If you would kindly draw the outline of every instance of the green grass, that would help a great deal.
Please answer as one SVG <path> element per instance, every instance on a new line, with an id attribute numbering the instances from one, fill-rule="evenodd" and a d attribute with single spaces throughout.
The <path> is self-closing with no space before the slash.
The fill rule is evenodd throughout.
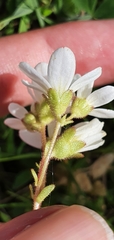
<path id="1" fill-rule="evenodd" d="M 75 20 L 79 20 L 102 19 L 107 19 L 114 18 L 114 1 L 112 0 L 100 0 L 102 1 L 94 0 L 58 0 L 24 0 L 26 1 L 18 0 L 10 0 L 4 1 L 0 0 L 0 24 L 1 36 L 5 35 L 9 35 L 9 34 L 25 32 L 31 29 L 37 28 L 41 28 L 47 26 L 55 24 L 62 22 L 65 22 Z"/>
<path id="2" fill-rule="evenodd" d="M 44 0 L 40 1 L 34 0 L 27 0 L 23 1 L 19 0 L 7 0 L 5 1 L 0 1 L 0 27 L 1 31 L 0 36 L 10 35 L 15 33 L 26 32 L 32 29 L 42 28 L 46 26 L 57 24 L 61 22 L 66 22 L 74 20 L 107 19 L 114 18 L 114 0 L 100 0 L 102 1 L 94 0 L 70 0 Z M 75 179 L 75 172 L 79 169 L 85 172 L 92 163 L 100 156 L 107 153 L 114 152 L 114 120 L 105 120 L 105 128 L 107 135 L 105 145 L 97 150 L 86 153 L 84 158 L 78 160 L 74 159 L 63 162 L 57 162 L 55 161 L 51 162 L 48 172 L 48 183 L 55 183 L 57 186 L 53 193 L 45 201 L 43 205 L 61 204 L 65 204 L 69 205 L 74 204 L 80 204 L 89 207 L 102 215 L 109 223 L 113 228 L 114 224 L 114 164 L 112 164 L 105 174 L 98 179 L 104 185 L 105 189 L 104 195 L 99 194 L 87 193 L 81 190 Z M 35 162 L 40 160 L 40 151 L 38 151 L 21 142 L 18 136 L 18 132 L 7 128 L 3 123 L 3 118 L 0 121 L 0 221 L 6 222 L 14 217 L 32 209 L 32 202 L 30 196 L 28 185 L 33 182 L 32 175 L 31 177 L 30 168 L 35 168 Z M 114 105 L 110 103 L 109 108 L 114 109 Z M 94 180 L 90 178 L 92 185 L 94 184 Z"/>

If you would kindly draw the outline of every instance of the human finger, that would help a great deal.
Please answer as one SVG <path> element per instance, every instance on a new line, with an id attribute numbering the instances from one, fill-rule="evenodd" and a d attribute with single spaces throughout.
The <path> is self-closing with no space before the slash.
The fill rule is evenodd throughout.
<path id="1" fill-rule="evenodd" d="M 74 240 L 78 239 L 85 240 L 97 240 L 95 239 L 104 240 L 113 240 L 114 236 L 112 231 L 104 220 L 96 213 L 95 212 L 84 207 L 78 206 L 72 206 L 70 207 L 65 207 L 57 210 L 49 215 L 44 217 L 40 220 L 36 219 L 33 224 L 29 222 L 29 225 L 26 221 L 27 219 L 27 222 L 29 217 L 30 212 L 27 216 L 26 220 L 25 218 L 26 225 L 24 225 L 24 229 L 19 232 L 14 236 L 13 237 L 14 240 L 23 240 L 21 239 L 36 240 L 38 239 L 43 240 L 63 240 L 61 239 L 70 240 Z M 33 215 L 39 214 L 39 210 L 31 213 L 35 214 Z M 5 240 L 4 235 L 1 235 L 3 240 Z M 12 238 L 7 238 L 7 240 L 9 240 Z M 18 223 L 18 228 L 19 226 L 19 221 Z M 22 221 L 22 216 L 21 219 Z"/>
<path id="2" fill-rule="evenodd" d="M 37 211 L 31 211 L 17 217 L 6 223 L 0 225 L 0 239 L 5 240 L 7 239 L 8 240 L 12 239 L 14 237 L 25 230 L 27 228 L 31 226 L 37 222 L 37 223 L 47 217 L 55 212 L 60 210 L 66 207 L 61 205 L 57 206 L 53 206 L 42 208 Z"/>
<path id="3" fill-rule="evenodd" d="M 22 85 L 21 80 L 22 78 L 27 79 L 27 77 L 18 69 L 18 65 L 20 61 L 24 61 L 29 63 L 33 67 L 39 62 L 48 62 L 50 56 L 54 50 L 62 46 L 66 46 L 70 48 L 76 56 L 77 62 L 77 73 L 83 74 L 99 66 L 101 66 L 103 70 L 102 76 L 96 81 L 97 85 L 105 84 L 114 80 L 114 69 L 113 65 L 114 61 L 114 33 L 113 28 L 114 24 L 114 20 L 107 20 L 103 21 L 97 21 L 77 22 L 73 22 L 61 24 L 54 26 L 25 33 L 21 34 L 13 35 L 8 37 L 4 37 L 0 39 L 0 51 L 1 55 L 0 68 L 0 116 L 1 116 L 7 113 L 7 107 L 10 102 L 16 102 L 23 105 L 27 105 L 31 103 L 31 98 L 28 93 L 26 87 Z"/>

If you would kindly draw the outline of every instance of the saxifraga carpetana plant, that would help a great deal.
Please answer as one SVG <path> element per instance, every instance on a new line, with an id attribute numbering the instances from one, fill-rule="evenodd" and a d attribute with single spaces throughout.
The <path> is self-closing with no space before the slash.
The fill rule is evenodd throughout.
<path id="1" fill-rule="evenodd" d="M 73 53 L 68 47 L 62 47 L 53 52 L 48 63 L 39 63 L 33 68 L 24 62 L 19 63 L 19 68 L 32 80 L 31 83 L 22 79 L 22 83 L 27 87 L 28 91 L 32 97 L 33 101 L 29 112 L 23 107 L 16 103 L 9 104 L 9 111 L 15 118 L 8 118 L 5 120 L 5 124 L 10 127 L 19 130 L 19 135 L 22 140 L 33 147 L 40 148 L 42 151 L 42 158 L 39 164 L 37 164 L 38 169 L 38 173 L 35 172 L 33 168 L 31 171 L 34 179 L 34 191 L 30 184 L 31 195 L 33 202 L 33 209 L 39 209 L 43 201 L 53 190 L 55 186 L 52 184 L 46 187 L 46 173 L 51 159 L 61 160 L 73 158 L 79 158 L 83 157 L 83 152 L 98 148 L 104 144 L 103 137 L 107 134 L 102 130 L 105 122 L 100 122 L 97 118 L 114 118 L 114 111 L 98 107 L 108 103 L 114 99 L 114 86 L 106 86 L 96 91 L 92 92 L 94 81 L 101 75 L 102 69 L 99 67 L 82 76 L 79 74 L 75 74 L 76 66 L 76 61 Z M 89 122 L 84 120 L 75 125 L 74 120 L 84 118 L 88 115 L 94 116 L 95 118 Z M 47 128 L 47 134 L 45 133 Z"/>

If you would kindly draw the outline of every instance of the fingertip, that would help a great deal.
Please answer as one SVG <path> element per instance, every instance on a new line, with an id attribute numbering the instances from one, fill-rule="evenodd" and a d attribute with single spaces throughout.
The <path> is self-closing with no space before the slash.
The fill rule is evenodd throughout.
<path id="1" fill-rule="evenodd" d="M 76 206 L 72 206 L 70 207 L 64 208 L 45 218 L 26 229 L 18 235 L 15 239 L 16 240 L 23 239 L 27 239 L 32 240 L 34 236 L 34 240 L 38 239 L 42 240 L 46 239 L 47 240 L 54 240 L 54 239 L 58 240 L 62 239 L 69 240 L 74 240 L 78 239 L 87 240 L 94 240 L 99 239 L 105 240 L 109 239 L 112 240 L 114 235 L 106 223 L 108 230 L 107 232 L 103 225 L 97 218 L 93 217 L 93 214 L 87 210 L 86 211 L 84 207 Z"/>

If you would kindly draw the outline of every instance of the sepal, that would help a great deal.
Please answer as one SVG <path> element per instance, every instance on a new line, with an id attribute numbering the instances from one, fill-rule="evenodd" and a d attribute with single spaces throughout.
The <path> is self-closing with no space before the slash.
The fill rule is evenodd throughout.
<path id="1" fill-rule="evenodd" d="M 58 138 L 54 146 L 51 157 L 56 159 L 58 160 L 62 160 L 70 158 L 80 158 L 84 156 L 79 152 L 81 148 L 83 148 L 85 146 L 85 142 L 82 141 L 77 139 L 75 135 L 76 132 L 74 128 L 70 128 L 66 130 L 65 130 L 63 134 L 59 137 Z"/>
<path id="2" fill-rule="evenodd" d="M 71 108 L 71 114 L 72 114 L 74 118 L 83 118 L 85 117 L 92 111 L 93 107 L 89 105 L 89 104 L 85 98 L 84 99 L 78 98 L 76 97 L 73 102 Z"/>
<path id="3" fill-rule="evenodd" d="M 35 113 L 38 120 L 41 124 L 46 126 L 47 125 L 54 120 L 54 118 L 49 105 L 48 104 L 46 100 L 43 100 L 41 104 L 37 103 L 35 103 Z"/>
<path id="4" fill-rule="evenodd" d="M 54 89 L 52 89 L 52 88 L 48 90 L 48 96 L 46 98 L 49 105 L 53 114 L 57 121 L 61 121 L 61 117 L 66 111 L 68 107 L 69 106 L 73 96 L 73 92 L 71 90 L 67 91 L 66 91 L 61 95 L 63 96 L 59 96 L 58 92 Z"/>

